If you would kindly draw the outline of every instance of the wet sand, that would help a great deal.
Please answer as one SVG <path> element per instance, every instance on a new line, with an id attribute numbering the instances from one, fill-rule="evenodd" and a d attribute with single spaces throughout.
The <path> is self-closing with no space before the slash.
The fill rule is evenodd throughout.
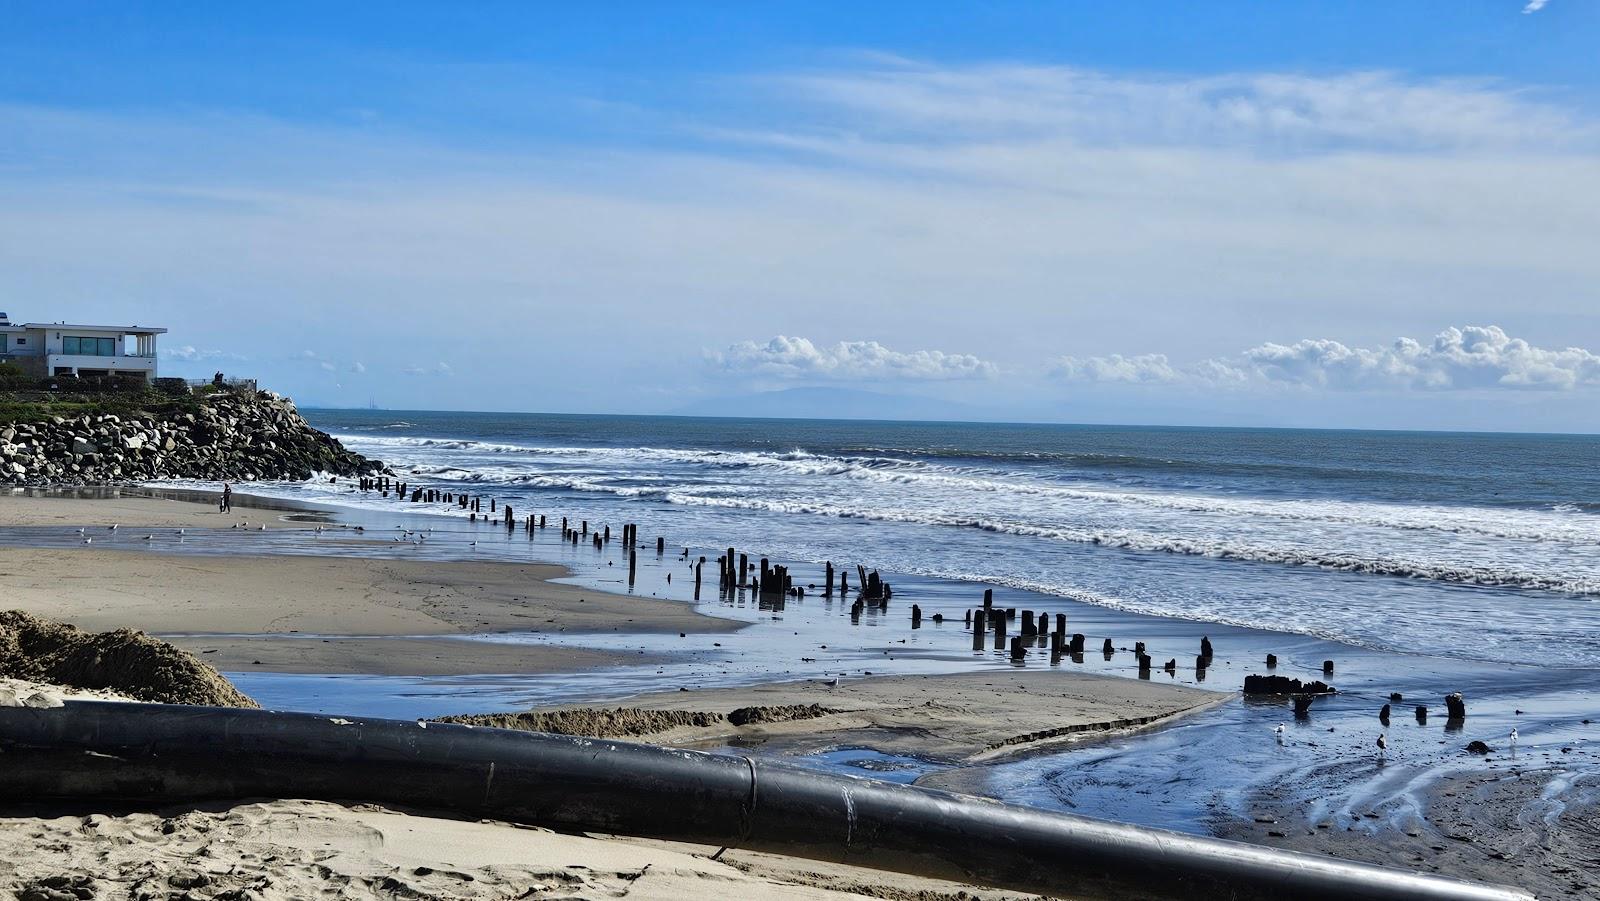
<path id="1" fill-rule="evenodd" d="M 245 505 L 248 498 L 236 497 L 233 513 L 220 514 L 215 503 L 194 502 L 111 492 L 105 497 L 94 496 L 95 492 L 84 490 L 70 494 L 46 494 L 18 491 L 0 494 L 0 523 L 13 526 L 105 527 L 114 524 L 129 528 L 228 528 L 234 524 L 250 520 L 255 508 Z M 258 514 L 255 518 L 258 523 L 264 519 Z"/>
<path id="2" fill-rule="evenodd" d="M 639 711 L 672 711 L 716 714 L 714 721 L 634 733 L 636 739 L 655 744 L 700 748 L 732 745 L 771 754 L 808 755 L 843 745 L 957 766 L 1095 736 L 1147 728 L 1227 700 L 1231 695 L 1139 681 L 1071 673 L 1017 670 L 935 675 L 889 676 L 840 681 L 836 686 L 820 680 L 642 695 L 621 700 L 618 706 Z M 773 711 L 777 719 L 739 724 L 727 718 L 735 710 Z M 546 710 L 576 713 L 603 712 L 609 707 L 566 705 Z M 799 717 L 790 717 L 784 708 L 813 708 Z"/>
<path id="3" fill-rule="evenodd" d="M 1460 878 L 1514 884 L 1542 898 L 1588 897 L 1600 890 L 1600 778 L 1574 773 L 1570 767 L 1531 762 L 1528 768 L 1485 762 L 1481 770 L 1453 774 L 1437 780 L 1422 793 L 1421 807 L 1400 809 L 1379 803 L 1352 822 L 1329 816 L 1308 821 L 1300 804 L 1284 803 L 1281 792 L 1270 789 L 1252 796 L 1253 823 L 1231 819 L 1217 823 L 1216 832 L 1220 837 Z"/>

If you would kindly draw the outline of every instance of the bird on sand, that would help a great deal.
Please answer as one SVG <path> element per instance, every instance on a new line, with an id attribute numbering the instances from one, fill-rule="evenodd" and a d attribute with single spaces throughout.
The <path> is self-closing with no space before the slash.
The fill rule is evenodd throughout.
<path id="1" fill-rule="evenodd" d="M 1279 723 L 1274 728 L 1274 733 L 1277 740 L 1281 743 L 1286 730 L 1286 725 L 1283 723 Z"/>
<path id="2" fill-rule="evenodd" d="M 1379 750 L 1379 754 L 1380 760 L 1386 756 L 1387 744 L 1386 735 L 1380 734 L 1377 739 L 1376 743 Z"/>
<path id="3" fill-rule="evenodd" d="M 1509 734 L 1509 741 L 1513 748 L 1516 746 L 1519 738 L 1518 730 L 1516 728 L 1512 728 Z"/>
<path id="4" fill-rule="evenodd" d="M 824 681 L 825 686 L 832 688 L 837 687 L 839 683 L 839 679 L 837 677 Z"/>
<path id="5" fill-rule="evenodd" d="M 86 533 L 86 529 L 81 527 L 75 530 L 76 534 L 82 535 Z"/>
<path id="6" fill-rule="evenodd" d="M 115 531 L 119 528 L 119 524 L 113 524 L 109 527 L 109 531 Z"/>

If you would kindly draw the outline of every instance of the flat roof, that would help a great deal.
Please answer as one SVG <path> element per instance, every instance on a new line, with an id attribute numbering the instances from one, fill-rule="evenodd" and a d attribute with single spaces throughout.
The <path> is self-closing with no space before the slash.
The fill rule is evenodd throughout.
<path id="1" fill-rule="evenodd" d="M 96 331 L 116 331 L 131 334 L 163 334 L 168 332 L 166 328 L 131 326 L 77 324 L 66 323 L 25 323 L 19 326 L 8 326 L 13 330 L 21 329 L 34 330 L 61 329 L 70 329 Z"/>

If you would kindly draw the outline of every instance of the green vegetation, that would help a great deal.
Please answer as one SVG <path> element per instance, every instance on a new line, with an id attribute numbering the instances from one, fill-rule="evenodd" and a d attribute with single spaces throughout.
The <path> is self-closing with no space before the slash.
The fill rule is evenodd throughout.
<path id="1" fill-rule="evenodd" d="M 227 389 L 209 385 L 191 392 L 185 384 L 179 393 L 170 382 L 154 387 L 113 379 L 78 379 L 63 377 L 41 380 L 30 377 L 12 364 L 0 364 L 0 425 L 49 421 L 53 417 L 73 418 L 84 415 L 114 415 L 124 417 L 141 414 L 166 414 L 198 411 L 201 405 L 201 398 Z"/>

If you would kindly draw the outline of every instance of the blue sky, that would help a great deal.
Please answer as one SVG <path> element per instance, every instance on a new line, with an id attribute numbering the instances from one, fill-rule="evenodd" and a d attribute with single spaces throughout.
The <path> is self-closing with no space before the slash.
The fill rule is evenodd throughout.
<path id="1" fill-rule="evenodd" d="M 1586 0 L 1425 3 L 1175 3 L 53 4 L 0 2 L 0 308 L 21 319 L 91 319 L 168 325 L 168 370 L 252 374 L 307 403 L 491 409 L 666 412 L 785 387 L 863 392 L 885 414 L 946 404 L 953 415 L 1050 420 L 1600 431 L 1600 66 L 1600 5 Z"/>

